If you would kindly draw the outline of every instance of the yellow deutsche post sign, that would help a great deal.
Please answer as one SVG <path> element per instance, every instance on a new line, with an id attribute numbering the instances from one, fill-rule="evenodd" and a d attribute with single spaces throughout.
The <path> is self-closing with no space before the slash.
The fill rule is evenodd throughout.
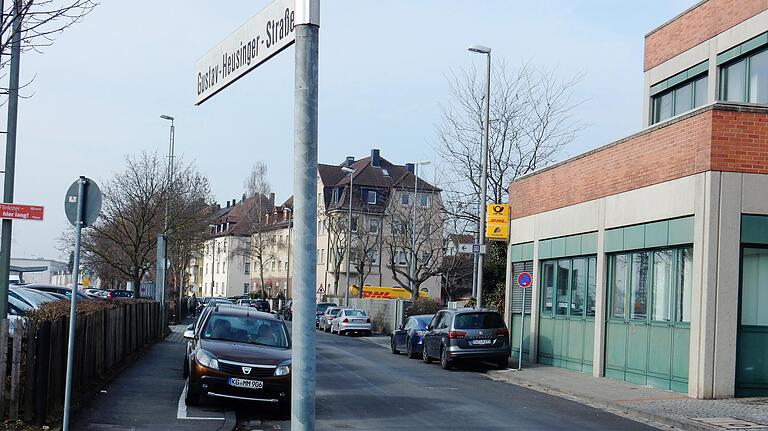
<path id="1" fill-rule="evenodd" d="M 509 234 L 508 228 L 509 224 L 509 211 L 510 209 L 508 204 L 487 204 L 486 215 L 486 238 L 496 240 L 508 240 Z"/>

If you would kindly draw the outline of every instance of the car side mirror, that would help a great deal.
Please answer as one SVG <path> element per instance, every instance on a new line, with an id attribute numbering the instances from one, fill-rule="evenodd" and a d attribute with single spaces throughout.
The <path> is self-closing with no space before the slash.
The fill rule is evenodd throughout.
<path id="1" fill-rule="evenodd" d="M 184 332 L 183 337 L 187 339 L 192 339 L 194 338 L 194 334 L 193 330 L 189 329 Z"/>
<path id="2" fill-rule="evenodd" d="M 189 330 L 193 330 L 194 328 L 194 324 L 189 324 L 186 329 Z"/>

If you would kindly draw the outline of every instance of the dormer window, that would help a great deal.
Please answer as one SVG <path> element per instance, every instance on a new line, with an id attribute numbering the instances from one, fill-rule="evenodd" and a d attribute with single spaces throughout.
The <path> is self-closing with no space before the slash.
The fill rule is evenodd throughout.
<path id="1" fill-rule="evenodd" d="M 332 203 L 336 204 L 339 200 L 340 189 L 338 188 L 334 188 L 332 194 Z"/>
<path id="2" fill-rule="evenodd" d="M 377 194 L 375 190 L 369 190 L 367 191 L 366 192 L 367 196 L 366 197 L 366 203 L 368 204 L 372 204 L 372 205 L 377 203 Z"/>

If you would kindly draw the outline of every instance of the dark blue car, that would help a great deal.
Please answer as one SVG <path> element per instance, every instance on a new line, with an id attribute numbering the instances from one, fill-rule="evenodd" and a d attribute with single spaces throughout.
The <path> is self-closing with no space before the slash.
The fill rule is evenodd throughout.
<path id="1" fill-rule="evenodd" d="M 417 358 L 421 356 L 423 347 L 423 337 L 427 330 L 427 326 L 433 317 L 433 315 L 417 315 L 408 317 L 406 321 L 396 330 L 391 335 L 391 349 L 393 354 L 399 354 L 400 350 L 405 350 L 409 358 Z"/>

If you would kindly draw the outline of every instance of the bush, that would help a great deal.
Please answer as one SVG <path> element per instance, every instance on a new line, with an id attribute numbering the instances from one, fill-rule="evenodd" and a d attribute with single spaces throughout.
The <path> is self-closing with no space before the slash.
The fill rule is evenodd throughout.
<path id="1" fill-rule="evenodd" d="M 52 321 L 64 316 L 69 316 L 71 304 L 69 300 L 62 300 L 42 304 L 39 309 L 32 310 L 26 313 L 25 316 L 37 322 L 46 321 Z M 120 304 L 154 302 L 154 301 L 138 299 L 127 299 L 105 300 L 96 299 L 86 300 L 79 300 L 77 303 L 77 315 L 84 315 L 115 308 Z"/>
<path id="2" fill-rule="evenodd" d="M 410 316 L 424 314 L 434 314 L 438 311 L 443 308 L 441 304 L 438 300 L 432 299 L 417 299 L 406 312 L 406 316 Z"/>

